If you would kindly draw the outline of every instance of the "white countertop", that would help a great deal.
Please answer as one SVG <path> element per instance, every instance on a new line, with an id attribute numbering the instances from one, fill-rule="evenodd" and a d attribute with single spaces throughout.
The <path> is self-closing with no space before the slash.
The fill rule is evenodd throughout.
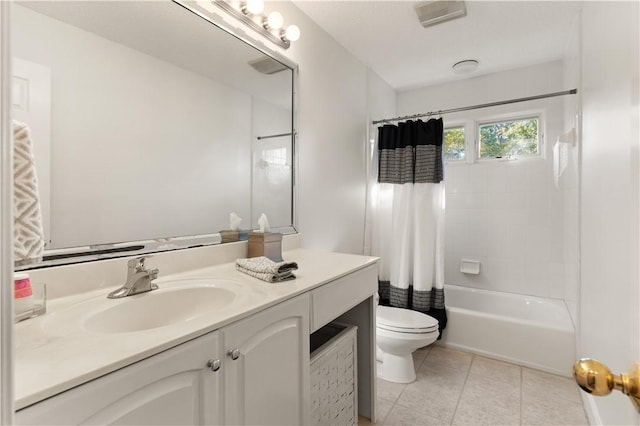
<path id="1" fill-rule="evenodd" d="M 70 312 L 78 312 L 77 305 L 91 307 L 108 306 L 126 299 L 112 300 L 106 298 L 107 293 L 118 287 L 102 288 L 55 299 L 49 302 L 46 315 L 17 323 L 15 329 L 15 381 L 16 409 L 20 409 L 116 370 L 207 333 L 350 273 L 374 264 L 377 259 L 373 257 L 300 249 L 283 252 L 284 259 L 298 263 L 295 280 L 279 283 L 267 283 L 236 271 L 233 263 L 227 263 L 170 275 L 161 275 L 155 282 L 162 288 L 163 282 L 183 280 L 223 278 L 237 282 L 238 286 L 243 288 L 241 303 L 236 303 L 233 309 L 213 310 L 189 320 L 172 325 L 134 332 L 120 333 L 102 333 L 90 332 L 79 325 L 80 321 L 68 316 Z M 68 317 L 68 327 L 60 327 L 60 318 L 64 318 Z M 51 326 L 56 321 L 57 327 Z"/>

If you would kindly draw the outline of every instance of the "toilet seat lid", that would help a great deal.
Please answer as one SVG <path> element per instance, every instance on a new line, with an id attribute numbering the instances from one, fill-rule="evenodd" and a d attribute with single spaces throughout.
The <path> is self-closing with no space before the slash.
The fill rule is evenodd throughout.
<path id="1" fill-rule="evenodd" d="M 393 331 L 418 332 L 426 332 L 437 331 L 438 327 L 438 320 L 426 314 L 420 312 L 407 309 L 385 306 L 378 306 L 377 311 L 377 318 L 376 322 L 379 327 Z"/>

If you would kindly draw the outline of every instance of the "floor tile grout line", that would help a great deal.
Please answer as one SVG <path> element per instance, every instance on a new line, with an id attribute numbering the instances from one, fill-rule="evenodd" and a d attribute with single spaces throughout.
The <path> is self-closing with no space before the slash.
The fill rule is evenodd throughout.
<path id="1" fill-rule="evenodd" d="M 523 425 L 523 410 L 524 400 L 523 395 L 524 389 L 523 391 L 524 385 L 524 376 L 523 369 L 524 368 L 520 367 L 520 425 Z"/>
<path id="2" fill-rule="evenodd" d="M 378 423 L 377 418 L 374 422 L 374 423 L 382 425 L 384 425 L 385 422 L 387 418 L 393 409 L 395 405 L 395 403 L 393 403 L 390 409 L 389 409 L 382 420 Z"/>
<path id="3" fill-rule="evenodd" d="M 383 426 L 387 418 L 394 409 L 396 407 L 397 403 L 400 398 L 401 395 L 403 394 L 407 387 L 407 384 L 404 384 L 402 391 L 397 395 L 393 402 L 391 407 L 386 414 L 383 420 L 382 419 L 382 424 Z"/>
<path id="4" fill-rule="evenodd" d="M 463 385 L 460 392 L 456 406 L 453 412 L 451 420 L 449 424 L 453 425 L 454 420 L 459 407 L 460 402 L 466 386 L 473 363 L 476 358 L 476 354 L 471 354 L 472 356 L 471 361 L 469 364 Z"/>

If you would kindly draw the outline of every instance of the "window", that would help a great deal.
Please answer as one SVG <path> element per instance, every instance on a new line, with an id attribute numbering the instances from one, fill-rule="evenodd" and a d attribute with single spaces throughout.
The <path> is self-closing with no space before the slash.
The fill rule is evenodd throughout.
<path id="1" fill-rule="evenodd" d="M 445 129 L 443 134 L 444 154 L 444 160 L 450 161 L 465 160 L 465 129 L 462 127 L 454 127 Z"/>
<path id="2" fill-rule="evenodd" d="M 287 148 L 272 148 L 270 149 L 266 149 L 263 153 L 263 160 L 267 162 L 267 164 L 271 165 L 280 166 L 287 166 Z"/>
<path id="3" fill-rule="evenodd" d="M 479 158 L 497 158 L 508 157 L 514 155 L 522 156 L 539 155 L 539 118 L 534 117 L 532 118 L 523 118 L 506 121 L 483 123 L 478 126 L 479 140 Z"/>

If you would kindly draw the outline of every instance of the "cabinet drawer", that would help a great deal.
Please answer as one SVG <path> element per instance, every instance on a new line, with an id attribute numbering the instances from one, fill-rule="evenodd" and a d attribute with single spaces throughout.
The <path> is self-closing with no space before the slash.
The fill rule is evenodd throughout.
<path id="1" fill-rule="evenodd" d="M 312 311 L 310 328 L 312 332 L 316 331 L 375 293 L 378 287 L 377 278 L 377 269 L 374 264 L 366 268 L 348 275 L 316 289 L 311 292 L 311 311 Z"/>

